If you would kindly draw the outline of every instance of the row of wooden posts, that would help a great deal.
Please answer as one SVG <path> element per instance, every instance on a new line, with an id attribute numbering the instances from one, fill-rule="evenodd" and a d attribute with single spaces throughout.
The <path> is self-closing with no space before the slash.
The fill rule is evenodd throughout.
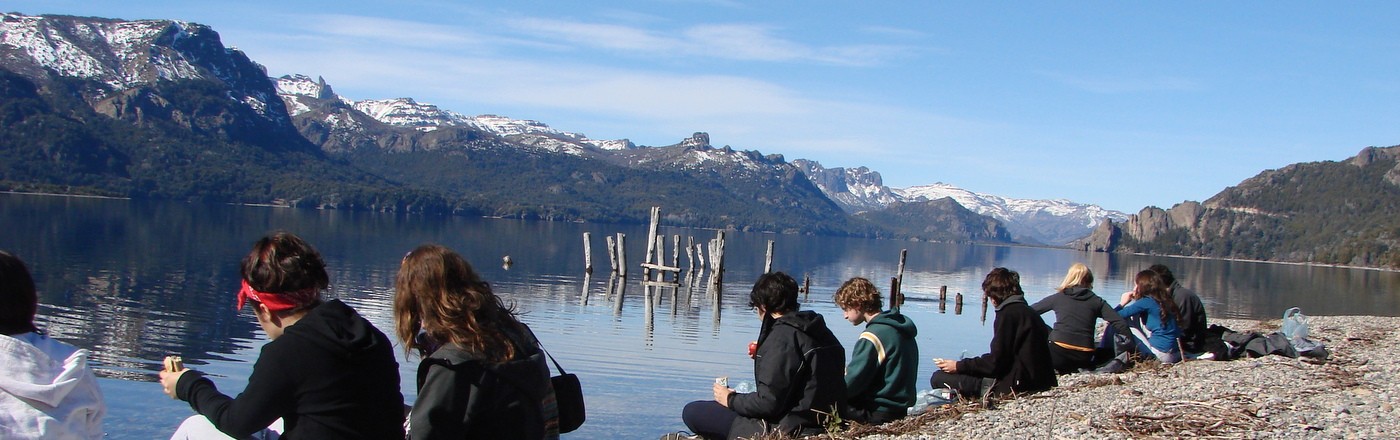
<path id="1" fill-rule="evenodd" d="M 675 285 L 680 283 L 679 274 L 682 269 L 679 265 L 679 260 L 681 245 L 681 235 L 672 236 L 672 251 L 669 265 L 663 262 L 666 236 L 658 234 L 660 215 L 660 207 L 652 207 L 649 228 L 645 259 L 640 265 L 643 270 L 643 280 L 653 284 Z M 689 236 L 684 247 L 687 258 L 689 272 L 704 271 L 707 265 L 714 273 L 710 283 L 717 284 L 721 282 L 724 269 L 725 231 L 719 230 L 714 238 L 705 243 L 697 244 L 694 236 Z M 627 277 L 626 249 L 625 242 L 626 234 L 618 233 L 614 236 L 607 236 L 606 241 L 611 271 L 622 277 Z M 584 232 L 583 236 L 584 242 L 585 272 L 591 274 L 594 270 L 591 247 L 592 238 L 590 232 Z M 771 269 L 772 241 L 769 241 L 769 257 L 766 270 Z M 669 273 L 671 281 L 666 281 Z"/>
<path id="2" fill-rule="evenodd" d="M 681 284 L 679 261 L 681 235 L 672 235 L 672 251 L 669 266 L 662 263 L 666 235 L 658 235 L 660 208 L 655 206 L 651 208 L 645 260 L 641 263 L 644 285 L 669 287 Z M 697 268 L 702 274 L 708 264 L 712 272 L 710 283 L 713 288 L 721 284 L 724 270 L 725 240 L 725 230 L 718 230 L 714 239 L 702 244 L 696 244 L 694 236 L 688 237 L 685 249 L 688 265 L 688 273 L 695 273 Z M 621 233 L 605 237 L 611 272 L 622 278 L 627 276 L 625 245 L 626 234 Z M 905 300 L 902 290 L 902 282 L 908 249 L 902 249 L 900 255 L 896 276 L 891 278 L 890 293 L 893 308 L 901 307 Z M 585 272 L 592 275 L 594 269 L 591 248 L 592 238 L 590 232 L 583 232 Z M 768 240 L 765 253 L 764 274 L 772 271 L 775 240 Z M 947 285 L 940 286 L 938 299 L 941 312 L 947 301 Z M 963 293 L 955 293 L 954 303 L 959 314 L 963 304 Z M 801 290 L 805 298 L 810 289 L 810 277 L 805 276 Z M 983 294 L 982 305 L 984 321 L 988 304 L 987 297 Z M 666 281 L 669 273 L 671 281 Z"/>

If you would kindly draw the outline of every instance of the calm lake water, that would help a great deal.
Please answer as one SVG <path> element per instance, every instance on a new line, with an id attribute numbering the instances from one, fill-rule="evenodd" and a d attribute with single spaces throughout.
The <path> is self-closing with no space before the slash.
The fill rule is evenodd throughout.
<path id="1" fill-rule="evenodd" d="M 746 307 L 749 288 L 762 271 L 767 240 L 775 240 L 774 269 L 811 279 L 811 292 L 802 307 L 819 311 L 842 341 L 854 341 L 860 330 L 842 320 L 830 297 L 841 282 L 856 275 L 870 278 L 886 292 L 898 268 L 900 250 L 908 249 L 903 288 L 910 300 L 903 308 L 920 326 L 921 377 L 933 373 L 932 358 L 985 353 L 990 337 L 990 314 L 983 319 L 979 284 L 987 271 L 1001 265 L 1018 271 L 1032 302 L 1051 293 L 1070 264 L 1083 261 L 1095 272 L 1097 293 L 1113 302 L 1129 285 L 1128 277 L 1156 262 L 1167 264 L 1186 285 L 1200 292 L 1211 317 L 1276 318 L 1289 306 L 1314 315 L 1400 315 L 1400 273 L 1367 270 L 1180 258 L 1113 255 L 1027 247 L 979 246 L 752 233 L 727 233 L 726 271 L 719 294 L 708 292 L 709 271 L 693 281 L 694 288 L 650 289 L 642 285 L 639 264 L 644 256 L 646 226 L 582 224 L 0 194 L 0 248 L 22 257 L 34 273 L 41 297 L 40 326 L 55 337 L 92 350 L 109 406 L 106 426 L 110 438 L 163 439 L 191 412 L 186 404 L 164 397 L 153 377 L 164 355 L 181 354 L 189 366 L 210 373 L 221 390 L 232 395 L 242 389 L 264 337 L 249 313 L 234 311 L 239 261 L 254 241 L 271 230 L 289 230 L 307 239 L 323 254 L 331 272 L 333 296 L 345 301 L 387 333 L 392 328 L 391 303 L 393 279 L 402 255 L 421 243 L 440 243 L 461 252 L 521 314 L 563 366 L 583 379 L 589 421 L 570 438 L 649 438 L 684 427 L 678 417 L 685 402 L 710 398 L 713 377 L 752 380 L 746 344 L 757 336 L 758 318 Z M 614 285 L 610 280 L 604 237 L 625 233 L 629 277 Z M 714 238 L 715 231 L 663 227 L 670 259 L 670 236 L 694 237 L 697 243 Z M 405 398 L 412 401 L 415 358 L 400 359 Z M 595 274 L 585 276 L 582 233 L 591 232 Z M 950 303 L 943 307 L 935 300 L 940 286 L 947 286 Z M 958 291 L 967 297 L 960 313 L 950 301 Z M 510 256 L 515 265 L 503 268 L 502 257 Z"/>

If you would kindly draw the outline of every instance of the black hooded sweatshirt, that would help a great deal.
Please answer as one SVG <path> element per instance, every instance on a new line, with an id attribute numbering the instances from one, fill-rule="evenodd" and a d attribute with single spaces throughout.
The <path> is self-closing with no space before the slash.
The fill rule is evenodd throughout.
<path id="1" fill-rule="evenodd" d="M 547 407 L 554 399 L 550 370 L 535 336 L 521 323 L 521 329 L 505 329 L 504 333 L 515 347 L 516 357 L 512 360 L 498 364 L 489 363 L 479 354 L 453 344 L 444 345 L 436 350 L 419 365 L 417 372 L 418 397 L 411 413 L 410 436 L 413 440 L 436 439 L 536 439 L 559 438 L 557 412 Z"/>
<path id="2" fill-rule="evenodd" d="M 1175 281 L 1170 289 L 1178 309 L 1178 325 L 1182 347 L 1187 353 L 1202 353 L 1208 350 L 1205 347 L 1207 324 L 1207 315 L 1202 301 L 1197 293 Z"/>
<path id="3" fill-rule="evenodd" d="M 177 398 L 188 401 L 195 411 L 205 416 L 220 430 L 234 438 L 246 438 L 268 426 L 279 417 L 284 419 L 283 439 L 403 439 L 403 397 L 399 390 L 398 365 L 388 338 L 351 308 L 338 300 L 329 300 L 315 307 L 293 325 L 286 327 L 282 336 L 265 344 L 254 366 L 245 390 L 236 399 L 220 393 L 212 382 L 197 371 L 190 371 L 181 376 L 176 386 Z"/>
<path id="4" fill-rule="evenodd" d="M 1012 295 L 996 307 L 996 315 L 993 325 L 993 334 L 989 353 L 977 357 L 960 360 L 956 364 L 956 371 L 960 374 L 979 377 L 988 377 L 997 379 L 991 391 L 999 394 L 1015 392 L 1022 393 L 1038 392 L 1057 386 L 1058 382 L 1049 353 L 1047 328 L 1042 319 L 1027 305 L 1022 295 Z"/>
<path id="5" fill-rule="evenodd" d="M 820 314 L 810 311 L 799 311 L 786 314 L 775 320 L 767 319 L 759 337 L 754 368 L 757 389 L 755 393 L 731 394 L 728 404 L 731 409 L 739 415 L 731 426 L 730 438 L 751 437 L 777 429 L 791 435 L 806 435 L 824 432 L 816 411 L 833 414 L 845 393 L 844 369 L 846 365 L 844 348 L 827 326 Z"/>
<path id="6" fill-rule="evenodd" d="M 1129 328 L 1111 305 L 1089 289 L 1081 287 L 1071 287 L 1036 302 L 1032 307 L 1039 315 L 1052 310 L 1056 313 L 1056 321 L 1049 335 L 1050 340 L 1085 348 L 1095 348 L 1094 333 L 1097 319 L 1103 319 L 1116 329 L 1119 334 L 1128 334 Z"/>

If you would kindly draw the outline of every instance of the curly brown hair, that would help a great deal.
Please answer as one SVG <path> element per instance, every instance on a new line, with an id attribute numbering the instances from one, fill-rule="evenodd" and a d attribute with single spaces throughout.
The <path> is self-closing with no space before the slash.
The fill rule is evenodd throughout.
<path id="1" fill-rule="evenodd" d="M 867 279 L 862 277 L 854 277 L 843 283 L 834 296 L 834 301 L 841 309 L 853 309 L 865 313 L 880 313 L 883 309 L 883 300 L 876 286 Z"/>

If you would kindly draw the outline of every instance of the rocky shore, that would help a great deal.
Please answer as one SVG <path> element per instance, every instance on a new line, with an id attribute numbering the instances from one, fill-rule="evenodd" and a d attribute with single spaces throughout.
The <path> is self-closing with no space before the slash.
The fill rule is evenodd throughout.
<path id="1" fill-rule="evenodd" d="M 1270 356 L 1224 361 L 1192 361 L 1166 366 L 1147 362 L 1121 374 L 1074 374 L 1060 377 L 1060 387 L 1043 393 L 995 402 L 989 410 L 973 402 L 949 405 L 920 416 L 880 427 L 857 427 L 835 437 L 877 440 L 951 438 L 1083 438 L 1106 439 L 1195 437 L 1242 438 L 1400 438 L 1399 412 L 1400 387 L 1400 317 L 1345 316 L 1341 317 L 1310 317 L 1311 338 L 1325 344 L 1332 357 L 1327 361 Z M 1276 332 L 1280 320 L 1266 321 L 1212 320 L 1236 331 Z"/>

